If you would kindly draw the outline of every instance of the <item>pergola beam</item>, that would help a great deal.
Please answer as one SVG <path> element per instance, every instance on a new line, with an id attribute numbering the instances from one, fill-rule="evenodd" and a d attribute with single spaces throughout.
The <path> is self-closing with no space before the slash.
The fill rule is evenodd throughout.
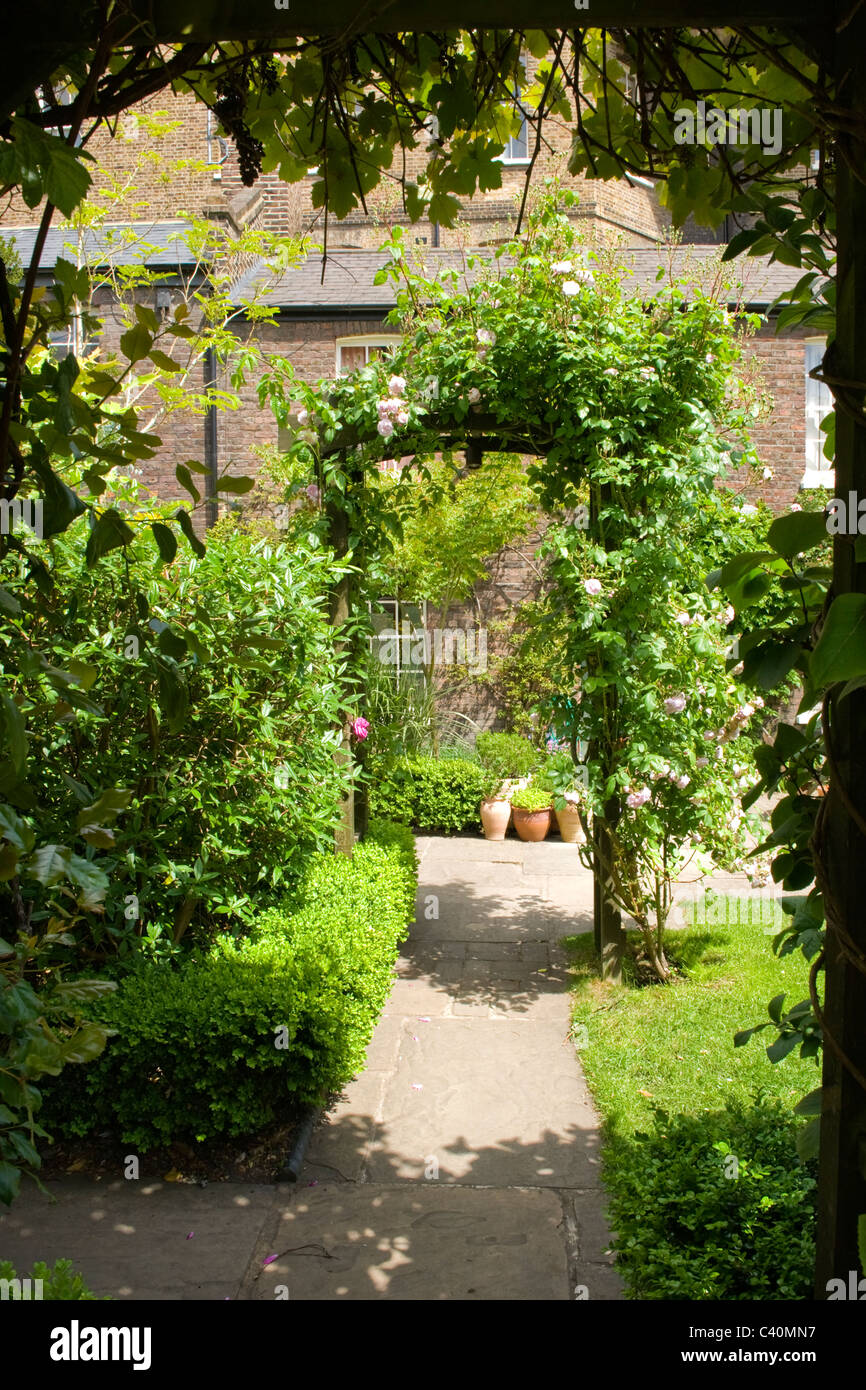
<path id="1" fill-rule="evenodd" d="M 205 41 L 261 41 L 289 47 L 298 36 L 329 35 L 342 40 L 356 33 L 385 33 L 487 29 L 518 29 L 633 28 L 770 26 L 811 28 L 815 23 L 814 0 L 740 0 L 722 17 L 714 0 L 591 0 L 591 6 L 578 10 L 573 0 L 441 0 L 433 11 L 414 0 L 372 0 L 368 5 L 352 0 L 331 0 L 324 6 L 316 0 L 289 0 L 285 8 L 277 8 L 273 0 L 130 0 L 116 19 L 129 31 L 128 43 L 145 45 Z M 15 48 L 18 27 L 31 52 L 67 43 L 79 48 L 94 40 L 100 28 L 97 7 L 85 18 L 73 3 L 59 7 L 54 0 L 34 0 L 6 20 L 5 43 Z"/>

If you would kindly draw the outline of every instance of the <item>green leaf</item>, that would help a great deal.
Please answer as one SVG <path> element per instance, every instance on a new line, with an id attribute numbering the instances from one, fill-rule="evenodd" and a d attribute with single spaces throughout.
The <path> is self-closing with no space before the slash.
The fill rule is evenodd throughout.
<path id="1" fill-rule="evenodd" d="M 821 1114 L 823 1089 L 820 1085 L 802 1098 L 794 1107 L 794 1113 L 804 1117 L 817 1116 Z"/>
<path id="2" fill-rule="evenodd" d="M 866 674 L 866 595 L 850 593 L 838 595 L 833 601 L 826 615 L 820 637 L 812 654 L 810 665 L 811 682 L 819 689 Z"/>
<path id="3" fill-rule="evenodd" d="M 31 855 L 25 866 L 30 874 L 45 887 L 50 887 L 66 878 L 72 852 L 68 847 L 55 844 L 46 844 L 41 846 Z"/>
<path id="4" fill-rule="evenodd" d="M 138 322 L 120 336 L 120 348 L 132 365 L 146 358 L 149 354 L 153 339 L 151 334 L 144 325 Z"/>
<path id="5" fill-rule="evenodd" d="M 796 1136 L 796 1148 L 799 1158 L 804 1162 L 818 1158 L 820 1146 L 820 1114 L 811 1119 Z"/>
<path id="6" fill-rule="evenodd" d="M 108 876 L 94 862 L 73 854 L 69 858 L 66 869 L 67 877 L 79 891 L 79 903 L 86 908 L 93 908 L 101 904 L 109 885 Z"/>
<path id="7" fill-rule="evenodd" d="M 0 805 L 0 834 L 22 853 L 31 853 L 35 843 L 35 834 L 32 828 L 8 805 Z"/>
<path id="8" fill-rule="evenodd" d="M 18 1195 L 21 1176 L 21 1169 L 5 1161 L 0 1161 L 0 1201 L 9 1207 Z"/>
<path id="9" fill-rule="evenodd" d="M 151 529 L 163 563 L 173 563 L 177 553 L 177 539 L 170 527 L 160 522 L 151 522 Z"/>
<path id="10" fill-rule="evenodd" d="M 5 730 L 11 758 L 17 774 L 23 777 L 26 765 L 28 746 L 25 722 L 20 708 L 5 689 L 0 694 L 5 723 Z"/>
<path id="11" fill-rule="evenodd" d="M 100 1055 L 104 1049 L 108 1035 L 105 1028 L 93 1022 L 89 1022 L 82 1025 L 71 1038 L 62 1044 L 62 1057 L 63 1063 L 81 1064 L 91 1060 Z"/>
<path id="12" fill-rule="evenodd" d="M 779 517 L 770 526 L 767 536 L 768 544 L 780 555 L 789 559 L 830 539 L 827 529 L 827 519 L 824 513 L 800 511 Z"/>
<path id="13" fill-rule="evenodd" d="M 255 479 L 251 477 L 238 477 L 224 476 L 218 479 L 216 486 L 218 491 L 238 495 L 247 494 L 255 485 Z"/>
<path id="14" fill-rule="evenodd" d="M 120 812 L 126 809 L 132 799 L 132 791 L 120 788 L 110 788 L 101 792 L 96 801 L 78 812 L 77 823 L 78 828 L 101 826 L 112 823 Z"/>
<path id="15" fill-rule="evenodd" d="M 194 553 L 198 558 L 202 558 L 206 552 L 205 546 L 195 533 L 192 523 L 190 513 L 183 508 L 179 508 L 174 517 L 178 522 Z"/>
<path id="16" fill-rule="evenodd" d="M 91 177 L 78 156 L 62 142 L 57 146 L 51 146 L 50 161 L 44 175 L 44 187 L 46 196 L 66 218 L 71 216 L 75 208 L 85 196 L 91 183 Z"/>
<path id="17" fill-rule="evenodd" d="M 101 557 L 113 550 L 128 545 L 135 537 L 135 533 L 115 508 L 109 508 L 101 514 L 92 529 L 85 549 L 85 559 L 88 567 L 92 568 Z"/>
<path id="18" fill-rule="evenodd" d="M 197 488 L 193 482 L 189 469 L 183 464 L 178 464 L 175 470 L 176 478 L 181 485 L 192 497 L 195 504 L 198 504 L 201 500 L 201 495 Z"/>

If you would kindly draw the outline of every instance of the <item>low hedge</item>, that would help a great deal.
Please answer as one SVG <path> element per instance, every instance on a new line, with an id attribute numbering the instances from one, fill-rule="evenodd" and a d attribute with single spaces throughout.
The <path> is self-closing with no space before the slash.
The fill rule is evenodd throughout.
<path id="1" fill-rule="evenodd" d="M 413 826 L 420 833 L 452 833 L 479 826 L 479 809 L 486 785 L 486 772 L 479 762 L 462 758 L 437 759 L 429 756 L 407 756 L 389 762 L 373 763 L 368 803 L 373 814 Z"/>
<path id="2" fill-rule="evenodd" d="M 724 1111 L 672 1117 L 658 1110 L 649 1133 L 613 1137 L 605 1157 L 604 1180 L 610 1196 L 609 1217 L 616 1236 L 611 1243 L 630 1298 L 661 1300 L 802 1300 L 811 1298 L 814 1259 L 815 1183 L 813 1165 L 797 1162 L 791 1115 L 776 1101 L 762 1100 L 750 1106 L 730 1101 Z"/>
<path id="3" fill-rule="evenodd" d="M 142 965 L 92 1012 L 117 1032 L 99 1059 L 46 1093 L 46 1109 L 56 1127 L 77 1136 L 109 1128 L 141 1152 L 170 1141 L 248 1135 L 287 1116 L 294 1104 L 321 1102 L 363 1068 L 367 1045 L 392 983 L 392 967 L 415 910 L 416 858 L 411 833 L 403 826 L 373 825 L 368 839 L 356 846 L 352 859 L 330 854 L 315 855 L 293 899 L 262 914 L 248 937 L 220 936 L 207 952 L 186 957 L 179 965 Z"/>

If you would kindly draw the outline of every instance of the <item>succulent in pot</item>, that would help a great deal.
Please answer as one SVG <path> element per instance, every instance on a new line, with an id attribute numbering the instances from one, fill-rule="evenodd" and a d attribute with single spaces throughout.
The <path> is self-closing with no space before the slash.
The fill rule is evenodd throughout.
<path id="1" fill-rule="evenodd" d="M 551 792 L 537 779 L 533 779 L 528 785 L 515 791 L 512 797 L 512 808 L 515 830 L 521 839 L 528 842 L 538 842 L 544 839 L 550 827 L 552 816 Z"/>

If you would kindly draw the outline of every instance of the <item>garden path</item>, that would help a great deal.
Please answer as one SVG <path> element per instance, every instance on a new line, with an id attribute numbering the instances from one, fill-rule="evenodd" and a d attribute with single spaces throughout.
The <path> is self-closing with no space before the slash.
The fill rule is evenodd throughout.
<path id="1" fill-rule="evenodd" d="M 290 1281 L 299 1298 L 496 1299 L 574 1300 L 579 1285 L 588 1299 L 622 1298 L 607 1246 L 600 1181 L 598 1118 L 590 1100 L 570 1032 L 568 977 L 560 937 L 591 929 L 592 882 L 574 847 L 553 841 L 543 844 L 421 837 L 417 921 L 398 961 L 394 988 L 369 1048 L 367 1068 L 313 1137 L 296 1200 L 284 1208 L 260 1250 L 264 1253 L 319 1241 L 336 1260 L 286 1258 L 255 1272 L 255 1297 L 272 1297 L 275 1284 Z"/>
<path id="2" fill-rule="evenodd" d="M 71 1259 L 94 1291 L 121 1299 L 215 1300 L 228 1299 L 567 1300 L 623 1297 L 609 1254 L 600 1182 L 598 1125 L 572 1040 L 563 936 L 591 930 L 592 883 L 574 848 L 555 841 L 532 845 L 467 838 L 419 838 L 420 875 L 417 920 L 398 960 L 394 988 L 368 1048 L 368 1065 L 314 1134 L 298 1184 L 189 1183 L 66 1180 L 49 1182 L 52 1204 L 31 1185 L 0 1219 L 0 1255 L 26 1271 L 38 1260 Z M 715 891 L 743 894 L 748 882 L 740 875 L 713 877 Z"/>

